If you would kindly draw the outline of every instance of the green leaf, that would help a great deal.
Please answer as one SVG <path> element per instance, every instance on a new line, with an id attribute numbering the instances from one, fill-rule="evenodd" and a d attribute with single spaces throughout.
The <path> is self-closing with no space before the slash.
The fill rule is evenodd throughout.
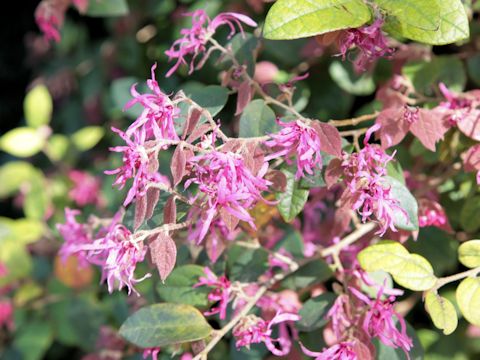
<path id="1" fill-rule="evenodd" d="M 11 161 L 0 167 L 0 198 L 6 197 L 12 195 L 20 189 L 21 185 L 27 182 L 34 176 L 37 171 L 30 163 L 23 161 Z"/>
<path id="2" fill-rule="evenodd" d="M 302 234 L 297 230 L 292 227 L 294 226 L 287 225 L 281 229 L 284 230 L 284 235 L 275 245 L 273 250 L 278 251 L 282 249 L 288 251 L 292 255 L 297 258 L 303 257 L 304 253 L 304 244 Z"/>
<path id="3" fill-rule="evenodd" d="M 43 358 L 45 353 L 53 342 L 53 332 L 49 323 L 44 321 L 36 320 L 22 327 L 15 337 L 14 343 L 14 347 L 18 349 L 23 355 L 22 360 L 39 360 Z"/>
<path id="4" fill-rule="evenodd" d="M 258 38 L 248 33 L 243 34 L 236 34 L 227 46 L 227 47 L 231 47 L 234 56 L 238 63 L 245 66 L 248 74 L 253 77 L 255 69 L 255 61 L 256 49 L 258 46 L 259 41 Z M 227 68 L 231 68 L 233 65 L 231 61 L 227 56 L 221 64 Z"/>
<path id="5" fill-rule="evenodd" d="M 48 139 L 47 146 L 47 153 L 50 158 L 54 161 L 59 161 L 63 159 L 67 152 L 69 147 L 69 139 L 65 135 L 59 134 L 54 134 Z"/>
<path id="6" fill-rule="evenodd" d="M 86 15 L 93 17 L 107 17 L 122 16 L 128 14 L 129 10 L 128 5 L 126 0 L 97 0 L 93 1 L 89 1 L 89 5 L 87 10 Z"/>
<path id="7" fill-rule="evenodd" d="M 43 222 L 38 220 L 30 219 L 20 219 L 12 220 L 14 219 L 0 217 L 0 243 L 6 241 L 13 241 L 20 244 L 26 245 L 34 242 L 40 239 L 45 230 Z"/>
<path id="8" fill-rule="evenodd" d="M 320 260 L 311 261 L 306 264 L 302 266 L 296 271 L 288 276 L 282 283 L 282 286 L 287 288 L 294 289 L 300 289 L 316 284 L 321 283 L 329 279 L 333 274 L 331 269 L 328 264 L 324 261 L 319 259 Z"/>
<path id="9" fill-rule="evenodd" d="M 19 157 L 29 157 L 34 155 L 41 151 L 45 144 L 45 135 L 33 128 L 25 127 L 19 127 L 9 131 L 0 138 L 0 149 L 12 155 Z"/>
<path id="10" fill-rule="evenodd" d="M 387 13 L 385 30 L 395 36 L 399 36 L 425 43 L 433 45 L 442 45 L 452 43 L 469 37 L 469 28 L 467 16 L 461 0 L 453 0 L 449 1 L 439 0 L 374 0 L 377 5 Z"/>
<path id="11" fill-rule="evenodd" d="M 391 176 L 385 176 L 384 179 L 386 185 L 390 187 L 390 193 L 393 198 L 399 201 L 399 205 L 406 213 L 406 217 L 404 212 L 398 210 L 394 212 L 394 225 L 399 228 L 405 230 L 414 231 L 419 229 L 418 220 L 418 205 L 416 200 L 405 185 Z"/>
<path id="12" fill-rule="evenodd" d="M 50 201 L 48 193 L 46 190 L 47 186 L 46 181 L 43 175 L 35 177 L 31 180 L 29 190 L 25 197 L 23 205 L 23 209 L 27 218 L 39 220 L 43 220 L 44 219 L 49 206 Z"/>
<path id="13" fill-rule="evenodd" d="M 395 179 L 404 185 L 406 185 L 403 168 L 402 167 L 399 161 L 394 160 L 389 162 L 388 161 L 386 168 L 388 176 L 389 176 Z"/>
<path id="14" fill-rule="evenodd" d="M 459 285 L 456 291 L 456 297 L 459 308 L 465 319 L 474 325 L 480 326 L 480 278 L 472 278 L 470 277 L 463 280 Z"/>
<path id="15" fill-rule="evenodd" d="M 460 222 L 463 229 L 467 232 L 473 233 L 480 229 L 480 223 L 479 219 L 480 213 L 480 196 L 476 196 L 472 197 L 468 197 L 465 202 L 461 210 L 460 218 Z"/>
<path id="16" fill-rule="evenodd" d="M 211 334 L 212 329 L 203 316 L 198 310 L 191 306 L 182 304 L 166 303 L 161 303 L 142 308 L 129 317 L 120 328 L 119 332 L 124 338 L 137 346 L 144 348 L 156 347 L 160 347 L 172 344 L 180 344 L 200 340 L 207 337 Z"/>
<path id="17" fill-rule="evenodd" d="M 22 243 L 12 240 L 10 241 L 4 241 L 0 242 L 0 260 L 9 270 L 7 275 L 0 278 L 0 287 L 22 278 L 28 276 L 32 268 L 32 261 L 30 256 L 25 247 Z"/>
<path id="18" fill-rule="evenodd" d="M 205 86 L 201 84 L 197 83 L 192 83 L 182 89 L 187 97 L 188 97 L 200 106 L 205 109 L 209 111 L 212 117 L 218 114 L 222 110 L 226 103 L 228 99 L 228 92 L 226 88 L 217 85 L 213 85 Z"/>
<path id="19" fill-rule="evenodd" d="M 454 91 L 458 91 L 459 92 L 463 90 L 467 81 L 465 69 L 462 61 L 455 56 L 435 56 L 429 61 L 415 61 L 407 63 L 402 69 L 403 74 L 410 80 L 415 88 L 418 92 L 426 94 L 430 96 L 434 96 L 439 82 L 445 83 L 447 87 Z"/>
<path id="20" fill-rule="evenodd" d="M 329 73 L 332 78 L 340 88 L 351 94 L 360 96 L 369 95 L 374 92 L 376 87 L 371 72 L 364 72 L 360 75 L 355 73 L 351 62 L 333 61 L 329 67 Z"/>
<path id="21" fill-rule="evenodd" d="M 35 128 L 39 127 L 43 125 L 47 125 L 50 121 L 53 108 L 53 101 L 51 96 L 46 86 L 44 85 L 37 85 L 27 93 L 23 104 L 24 110 L 24 114 L 28 126 Z"/>
<path id="22" fill-rule="evenodd" d="M 306 302 L 303 305 L 299 312 L 301 319 L 296 323 L 298 330 L 308 332 L 322 327 L 329 321 L 324 317 L 333 304 L 337 296 L 334 294 L 328 292 L 310 299 Z"/>
<path id="23" fill-rule="evenodd" d="M 318 0 L 314 1 L 304 0 L 278 0 L 272 6 L 267 15 L 263 32 L 265 38 L 277 40 L 286 39 L 293 39 L 313 36 L 337 30 L 360 27 L 371 19 L 371 13 L 369 7 L 361 0 Z"/>
<path id="24" fill-rule="evenodd" d="M 197 307 L 207 307 L 208 303 L 208 299 L 207 299 L 210 288 L 204 287 L 192 288 L 198 282 L 200 277 L 205 275 L 203 268 L 202 266 L 190 264 L 175 268 L 166 280 L 164 284 L 158 283 L 156 289 L 162 300 L 166 302 L 174 302 L 191 305 Z"/>
<path id="25" fill-rule="evenodd" d="M 116 111 L 122 111 L 129 100 L 133 99 L 130 93 L 130 89 L 133 84 L 138 84 L 137 89 L 140 92 L 142 92 L 142 87 L 145 88 L 144 84 L 141 83 L 138 78 L 132 77 L 125 77 L 116 79 L 111 83 L 110 92 L 111 99 L 114 105 Z M 143 109 L 140 104 L 135 104 L 130 108 L 125 110 L 124 114 L 126 114 L 129 118 L 134 119 L 138 117 L 141 113 Z"/>
<path id="26" fill-rule="evenodd" d="M 480 54 L 475 54 L 475 55 L 467 59 L 467 67 L 469 75 L 472 80 L 475 84 L 475 85 L 480 86 Z"/>
<path id="27" fill-rule="evenodd" d="M 459 260 L 464 266 L 471 268 L 480 267 L 480 240 L 471 240 L 461 244 L 458 250 L 458 254 Z"/>
<path id="28" fill-rule="evenodd" d="M 300 188 L 299 182 L 295 181 L 295 175 L 291 172 L 287 170 L 281 170 L 285 175 L 287 179 L 287 184 L 284 192 L 278 193 L 276 195 L 278 202 L 277 206 L 281 215 L 286 222 L 290 222 L 294 220 L 297 215 L 302 211 L 305 204 L 308 199 L 309 190 Z"/>
<path id="29" fill-rule="evenodd" d="M 397 242 L 388 240 L 384 240 L 374 245 L 367 247 L 358 254 L 358 259 L 361 266 L 365 271 L 370 272 L 381 270 L 385 271 L 391 274 L 395 281 L 402 286 L 409 289 L 418 291 L 427 290 L 433 287 L 438 279 L 434 275 L 432 265 L 422 256 L 415 254 L 410 254 L 404 246 Z"/>
<path id="30" fill-rule="evenodd" d="M 239 129 L 239 137 L 257 137 L 276 132 L 278 127 L 275 114 L 271 108 L 265 104 L 264 100 L 258 99 L 249 103 L 245 108 L 240 118 Z"/>
<path id="31" fill-rule="evenodd" d="M 82 151 L 86 151 L 94 147 L 101 139 L 104 135 L 104 129 L 99 126 L 88 126 L 79 130 L 73 134 L 71 138 L 73 143 L 78 150 Z"/>
<path id="32" fill-rule="evenodd" d="M 457 327 L 458 323 L 458 319 L 457 314 L 455 308 L 451 302 L 447 299 L 442 297 L 435 293 L 428 291 L 425 298 L 425 306 L 427 311 L 430 315 L 434 324 L 437 328 L 443 330 L 444 335 L 448 335 L 454 332 Z"/>
<path id="33" fill-rule="evenodd" d="M 264 248 L 254 249 L 248 249 L 244 247 L 236 245 L 234 245 L 228 250 L 227 257 L 227 267 L 230 279 L 234 281 L 247 282 L 253 282 L 257 280 L 259 276 L 265 273 L 268 269 L 268 253 Z"/>

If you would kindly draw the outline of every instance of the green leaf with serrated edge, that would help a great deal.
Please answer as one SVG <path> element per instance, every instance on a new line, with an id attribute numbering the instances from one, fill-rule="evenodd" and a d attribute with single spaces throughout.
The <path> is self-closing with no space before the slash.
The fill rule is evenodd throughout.
<path id="1" fill-rule="evenodd" d="M 122 16 L 128 14 L 129 10 L 128 5 L 126 0 L 97 0 L 93 1 L 89 1 L 89 5 L 87 10 L 86 15 L 94 17 L 109 17 Z"/>
<path id="2" fill-rule="evenodd" d="M 239 127 L 239 137 L 257 137 L 276 132 L 278 128 L 275 114 L 271 108 L 265 104 L 264 100 L 258 99 L 249 103 L 245 108 L 240 118 Z"/>
<path id="3" fill-rule="evenodd" d="M 168 303 L 162 303 L 145 307 L 139 310 L 132 315 L 124 322 L 119 331 L 120 335 L 130 342 L 142 348 L 160 347 L 172 344 L 180 344 L 200 340 L 207 337 L 211 334 L 212 329 L 203 316 L 197 309 L 189 305 Z"/>
<path id="4" fill-rule="evenodd" d="M 5 133 L 0 139 L 0 149 L 12 155 L 19 157 L 29 157 L 34 155 L 41 151 L 45 144 L 45 136 L 35 129 L 27 127 L 19 127 Z"/>
<path id="5" fill-rule="evenodd" d="M 291 172 L 287 170 L 281 170 L 285 175 L 287 179 L 287 184 L 284 191 L 275 195 L 278 201 L 277 207 L 281 215 L 286 222 L 290 222 L 294 220 L 298 214 L 302 211 L 305 204 L 308 199 L 309 190 L 300 188 L 299 182 L 295 180 L 295 175 Z"/>
<path id="6" fill-rule="evenodd" d="M 395 36 L 399 36 L 425 43 L 433 45 L 442 45 L 452 43 L 469 37 L 469 29 L 467 16 L 461 0 L 453 0 L 449 1 L 439 0 L 374 0 L 377 5 L 386 13 L 386 19 L 385 30 Z"/>
<path id="7" fill-rule="evenodd" d="M 461 244 L 458 250 L 458 256 L 461 263 L 467 267 L 471 268 L 480 267 L 480 240 L 471 240 Z"/>
<path id="8" fill-rule="evenodd" d="M 399 201 L 398 206 L 402 208 L 406 213 L 406 217 L 404 212 L 397 210 L 394 211 L 394 225 L 398 228 L 411 231 L 417 230 L 419 229 L 418 222 L 418 205 L 416 200 L 405 185 L 392 177 L 386 175 L 383 179 L 383 183 L 390 188 L 390 193 L 391 197 Z"/>
<path id="9" fill-rule="evenodd" d="M 470 277 L 463 280 L 459 285 L 456 291 L 456 297 L 459 308 L 465 319 L 474 325 L 480 326 L 480 278 L 472 278 Z"/>
<path id="10" fill-rule="evenodd" d="M 286 39 L 294 39 L 313 36 L 337 30 L 360 27 L 371 19 L 371 13 L 369 7 L 361 0 L 318 0 L 314 1 L 304 0 L 277 0 L 269 11 L 267 15 L 263 32 L 265 38 L 277 40 Z"/>
<path id="11" fill-rule="evenodd" d="M 86 151 L 94 147 L 101 139 L 104 135 L 104 129 L 99 126 L 88 126 L 79 130 L 72 135 L 71 139 L 76 148 L 82 151 Z"/>
<path id="12" fill-rule="evenodd" d="M 458 319 L 457 314 L 455 308 L 451 302 L 447 299 L 440 296 L 434 292 L 428 291 L 425 297 L 425 305 L 426 309 L 430 316 L 434 324 L 437 328 L 443 330 L 444 335 L 448 335 L 454 332 L 457 327 L 458 323 Z"/>
<path id="13" fill-rule="evenodd" d="M 23 106 L 24 108 L 24 114 L 26 121 L 27 125 L 35 128 L 43 125 L 47 125 L 50 121 L 53 108 L 53 101 L 51 96 L 46 86 L 44 85 L 37 85 L 28 92 L 24 100 Z"/>
<path id="14" fill-rule="evenodd" d="M 358 254 L 358 259 L 361 266 L 365 271 L 370 272 L 381 270 L 385 271 L 391 274 L 395 281 L 402 286 L 409 289 L 419 291 L 431 289 L 435 284 L 437 280 L 434 274 L 431 264 L 424 258 L 416 254 L 410 254 L 404 246 L 397 242 L 388 240 L 384 240 L 374 245 L 367 247 Z"/>
<path id="15" fill-rule="evenodd" d="M 174 302 L 191 305 L 197 307 L 206 307 L 208 304 L 208 294 L 211 290 L 207 287 L 201 287 L 195 288 L 192 286 L 199 282 L 199 278 L 205 275 L 203 266 L 189 264 L 175 268 L 164 283 L 157 283 L 157 291 L 163 301 L 170 302 Z"/>
<path id="16" fill-rule="evenodd" d="M 298 330 L 303 331 L 312 331 L 319 328 L 323 327 L 329 320 L 324 317 L 333 304 L 337 296 L 334 294 L 328 292 L 312 298 L 305 302 L 299 312 L 301 318 L 296 324 Z"/>
<path id="17" fill-rule="evenodd" d="M 479 219 L 480 213 L 480 196 L 476 196 L 472 197 L 468 197 L 465 202 L 461 210 L 460 219 L 460 223 L 464 230 L 471 233 L 475 232 L 480 229 L 480 223 Z"/>

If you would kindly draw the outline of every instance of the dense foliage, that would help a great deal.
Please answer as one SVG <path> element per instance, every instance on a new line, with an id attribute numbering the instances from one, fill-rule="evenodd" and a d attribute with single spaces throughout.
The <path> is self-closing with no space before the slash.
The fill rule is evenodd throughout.
<path id="1" fill-rule="evenodd" d="M 480 357 L 480 192 L 480 47 L 479 3 L 467 0 L 277 0 L 273 4 L 259 0 L 140 0 L 41 0 L 33 15 L 42 34 L 30 34 L 26 43 L 34 78 L 26 92 L 22 124 L 0 136 L 0 196 L 6 213 L 0 219 L 0 355 L 2 359 L 196 359 L 261 359 L 269 357 L 332 359 L 470 359 Z"/>

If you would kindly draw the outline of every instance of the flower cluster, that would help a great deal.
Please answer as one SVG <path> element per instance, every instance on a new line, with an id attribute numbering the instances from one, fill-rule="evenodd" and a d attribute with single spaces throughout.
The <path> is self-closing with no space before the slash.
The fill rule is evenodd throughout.
<path id="1" fill-rule="evenodd" d="M 302 344 L 300 344 L 303 352 L 305 355 L 316 358 L 314 360 L 358 360 L 357 354 L 353 351 L 353 343 L 349 342 L 341 342 L 330 347 L 325 349 L 321 352 L 316 352 L 309 350 Z"/>
<path id="2" fill-rule="evenodd" d="M 254 220 L 247 210 L 252 208 L 259 200 L 263 200 L 261 192 L 267 190 L 270 182 L 263 178 L 268 168 L 268 163 L 264 164 L 258 173 L 254 174 L 246 165 L 242 157 L 236 153 L 214 151 L 190 158 L 189 163 L 192 168 L 192 177 L 185 182 L 185 189 L 192 184 L 197 184 L 200 192 L 196 197 L 206 201 L 205 212 L 201 213 L 196 227 L 191 234 L 191 238 L 195 239 L 198 244 L 204 239 L 215 217 L 219 212 L 224 220 L 228 217 L 228 222 L 246 221 L 253 228 L 255 228 Z M 236 226 L 229 226 L 231 231 Z"/>
<path id="3" fill-rule="evenodd" d="M 388 56 L 394 52 L 388 45 L 388 41 L 381 29 L 383 23 L 383 19 L 377 19 L 370 25 L 364 26 L 359 28 L 347 30 L 341 38 L 339 39 L 340 51 L 343 58 L 345 60 L 347 52 L 353 47 L 355 47 L 359 50 L 354 61 L 354 66 L 357 72 L 366 71 L 366 67 L 377 59 L 383 57 Z"/>
<path id="4" fill-rule="evenodd" d="M 193 72 L 195 67 L 200 68 L 208 58 L 211 51 L 207 51 L 207 45 L 209 40 L 215 33 L 218 27 L 226 24 L 230 29 L 229 37 L 232 37 L 236 31 L 235 24 L 243 34 L 242 23 L 255 28 L 257 24 L 247 16 L 233 12 L 221 13 L 212 20 L 208 16 L 204 10 L 200 9 L 186 15 L 192 17 L 192 26 L 181 30 L 182 38 L 176 40 L 165 54 L 169 57 L 169 61 L 177 59 L 175 64 L 167 73 L 167 77 L 171 76 L 178 68 L 182 64 L 188 65 L 188 61 L 184 57 L 191 56 L 192 58 L 189 64 L 189 75 Z M 202 59 L 195 66 L 196 58 L 202 54 L 204 54 Z"/>
<path id="5" fill-rule="evenodd" d="M 231 294 L 231 284 L 229 280 L 224 275 L 217 277 L 209 268 L 205 267 L 204 270 L 206 277 L 200 277 L 199 282 L 193 286 L 195 287 L 204 286 L 213 287 L 214 289 L 209 293 L 208 298 L 209 301 L 216 303 L 218 302 L 218 306 L 215 307 L 204 313 L 208 316 L 218 314 L 221 320 L 226 318 L 227 307 L 232 297 Z"/>
<path id="6" fill-rule="evenodd" d="M 354 210 L 358 210 L 364 223 L 374 215 L 380 225 L 379 234 L 382 235 L 389 229 L 393 231 L 397 231 L 394 222 L 395 214 L 400 213 L 408 219 L 406 212 L 399 205 L 399 201 L 392 196 L 391 191 L 391 187 L 386 183 L 385 178 L 387 174 L 386 165 L 393 159 L 393 155 L 389 156 L 385 152 L 380 146 L 368 143 L 370 137 L 373 132 L 377 130 L 380 126 L 376 125 L 370 128 L 366 135 L 363 148 L 358 152 L 350 155 L 346 155 L 342 165 L 344 171 L 347 188 L 342 196 L 342 200 L 345 206 L 350 206 Z"/>
<path id="7" fill-rule="evenodd" d="M 263 143 L 267 146 L 278 150 L 265 158 L 266 161 L 280 157 L 287 157 L 296 156 L 296 162 L 297 170 L 295 175 L 296 181 L 306 174 L 312 175 L 315 168 L 321 169 L 322 165 L 322 158 L 320 150 L 320 139 L 315 129 L 307 125 L 299 120 L 287 123 L 278 122 L 283 128 L 280 132 L 270 135 L 271 139 Z"/>
<path id="8" fill-rule="evenodd" d="M 101 184 L 100 179 L 93 176 L 86 172 L 78 170 L 71 170 L 68 174 L 69 179 L 73 182 L 73 186 L 69 193 L 69 197 L 79 206 L 83 207 L 89 204 L 100 205 L 102 204 L 102 200 L 100 192 Z"/>

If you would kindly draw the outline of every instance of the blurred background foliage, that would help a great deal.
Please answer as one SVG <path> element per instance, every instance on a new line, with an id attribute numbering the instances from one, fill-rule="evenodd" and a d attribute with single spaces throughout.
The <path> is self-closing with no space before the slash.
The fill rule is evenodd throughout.
<path id="1" fill-rule="evenodd" d="M 72 8 L 68 12 L 59 43 L 46 43 L 36 28 L 33 14 L 38 1 L 22 1 L 2 13 L 0 72 L 2 95 L 0 99 L 0 123 L 2 135 L 0 139 L 0 262 L 6 269 L 0 278 L 0 358 L 5 359 L 93 359 L 142 358 L 132 347 L 124 354 L 125 345 L 116 332 L 131 310 L 169 296 L 153 280 L 138 285 L 142 298 L 128 297 L 123 293 L 108 294 L 105 286 L 98 286 L 100 276 L 96 268 L 78 269 L 74 257 L 63 265 L 56 254 L 61 240 L 54 224 L 64 221 L 64 207 L 83 208 L 85 213 L 112 215 L 123 199 L 122 194 L 111 187 L 112 179 L 103 175 L 103 170 L 115 168 L 120 161 L 119 156 L 109 156 L 108 148 L 117 142 L 109 130 L 111 126 L 125 128 L 139 111 L 135 108 L 122 113 L 131 85 L 149 77 L 151 64 L 158 62 L 157 75 L 161 88 L 168 93 L 180 90 L 200 94 L 205 85 L 219 85 L 218 69 L 211 60 L 203 70 L 188 77 L 185 69 L 167 79 L 162 76 L 168 68 L 165 51 L 189 20 L 181 18 L 182 13 L 201 8 L 214 15 L 223 10 L 247 12 L 261 23 L 269 5 L 259 0 L 134 0 L 92 0 L 85 17 Z M 380 61 L 373 72 L 357 76 L 351 66 L 311 40 L 292 41 L 263 41 L 258 61 L 270 61 L 278 67 L 274 76 L 276 82 L 284 82 L 294 74 L 309 72 L 309 79 L 297 84 L 296 108 L 322 120 L 339 119 L 370 112 L 380 107 L 374 92 L 392 73 L 392 64 L 385 60 Z M 456 252 L 458 240 L 474 238 L 480 230 L 480 205 L 478 189 L 472 186 L 471 174 L 463 174 L 450 179 L 439 189 L 456 236 L 429 227 L 420 232 L 418 241 L 410 244 L 411 250 L 428 258 L 440 274 L 457 272 Z M 480 5 L 464 2 L 473 17 L 470 42 L 441 47 L 418 46 L 418 52 L 429 54 L 404 64 L 403 74 L 411 79 L 417 91 L 428 96 L 432 94 L 434 84 L 443 81 L 453 90 L 460 91 L 480 87 L 480 26 L 475 11 Z M 447 337 L 433 328 L 423 309 L 414 308 L 408 316 L 425 350 L 427 359 L 472 359 L 480 357 L 480 330 L 462 322 L 459 331 Z M 428 152 L 414 138 L 407 138 L 406 146 L 398 147 L 398 156 L 404 168 L 424 167 L 426 173 L 433 170 L 434 164 L 450 158 L 472 143 L 462 137 L 445 141 L 436 153 Z M 70 173 L 73 169 L 85 171 L 99 180 L 101 195 L 93 204 L 76 204 L 68 194 L 74 186 Z M 218 115 L 233 134 L 236 128 L 234 99 L 229 99 L 225 107 Z M 259 346 L 249 351 L 231 352 L 231 359 L 261 359 L 266 350 Z M 214 359 L 224 359 L 229 346 L 225 341 L 211 354 Z M 187 263 L 188 251 L 180 247 L 177 263 Z M 13 324 L 1 317 L 9 312 L 7 303 L 13 306 Z M 320 335 L 312 331 L 305 343 L 318 342 Z M 170 175 L 169 161 L 161 161 L 161 172 Z M 384 360 L 401 358 L 399 353 L 382 354 Z M 453 289 L 446 298 L 454 298 Z"/>

